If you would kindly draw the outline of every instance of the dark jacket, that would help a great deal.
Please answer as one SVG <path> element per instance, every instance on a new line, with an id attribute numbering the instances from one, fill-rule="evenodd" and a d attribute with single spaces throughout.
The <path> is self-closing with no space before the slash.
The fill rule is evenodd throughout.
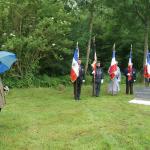
<path id="1" fill-rule="evenodd" d="M 101 83 L 101 79 L 103 79 L 103 69 L 100 67 L 96 67 L 95 76 L 95 82 L 97 83 Z"/>
<path id="2" fill-rule="evenodd" d="M 128 74 L 127 76 L 128 72 L 128 68 L 127 67 L 124 71 L 124 75 L 126 76 L 126 82 L 134 82 L 135 79 L 136 81 L 136 72 L 135 68 L 132 68 L 131 79 L 132 80 L 128 81 Z"/>
<path id="3" fill-rule="evenodd" d="M 82 65 L 80 65 L 79 71 L 79 75 L 77 79 L 77 82 L 81 84 L 82 84 L 82 83 L 84 79 L 84 69 Z"/>

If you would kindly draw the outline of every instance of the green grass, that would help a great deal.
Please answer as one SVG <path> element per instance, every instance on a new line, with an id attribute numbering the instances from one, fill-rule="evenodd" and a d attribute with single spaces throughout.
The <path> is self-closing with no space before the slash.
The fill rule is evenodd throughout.
<path id="1" fill-rule="evenodd" d="M 113 96 L 106 94 L 106 86 L 102 87 L 103 91 L 101 96 L 97 98 L 91 97 L 91 87 L 89 86 L 83 87 L 81 101 L 73 101 L 72 86 L 63 90 L 58 90 L 50 88 L 45 88 L 17 89 L 11 90 L 7 98 L 7 104 L 0 114 L 0 150 L 150 150 L 150 107 L 141 105 L 129 104 L 128 101 L 134 97 L 130 96 L 124 95 L 124 84 L 122 87 L 122 91 L 118 96 Z"/>

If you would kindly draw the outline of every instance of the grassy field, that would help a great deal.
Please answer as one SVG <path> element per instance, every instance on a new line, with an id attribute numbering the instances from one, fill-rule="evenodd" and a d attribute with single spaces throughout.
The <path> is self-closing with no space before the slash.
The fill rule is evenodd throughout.
<path id="1" fill-rule="evenodd" d="M 116 96 L 107 95 L 105 86 L 102 87 L 103 91 L 101 96 L 97 98 L 91 97 L 91 86 L 83 86 L 82 101 L 74 101 L 72 98 L 72 87 L 59 89 L 46 88 L 16 89 L 11 90 L 7 98 L 7 104 L 0 114 L 0 150 L 150 150 L 150 107 L 141 105 L 129 104 L 128 101 L 134 97 L 130 96 L 126 96 L 124 93 L 124 86 L 122 86 L 122 92 Z"/>

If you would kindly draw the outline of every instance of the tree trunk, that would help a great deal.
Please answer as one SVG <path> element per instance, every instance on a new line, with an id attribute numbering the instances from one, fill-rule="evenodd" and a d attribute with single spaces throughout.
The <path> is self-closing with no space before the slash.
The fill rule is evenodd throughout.
<path id="1" fill-rule="evenodd" d="M 145 25 L 145 29 L 144 42 L 144 53 L 143 66 L 145 65 L 147 52 L 148 48 L 148 41 L 149 27 L 149 21 L 147 21 L 147 23 Z"/>
<path id="2" fill-rule="evenodd" d="M 86 61 L 85 70 L 85 75 L 87 72 L 88 68 L 89 58 L 91 46 L 91 41 L 92 35 L 93 25 L 94 13 L 91 9 L 90 17 L 89 28 L 89 37 L 87 49 Z"/>

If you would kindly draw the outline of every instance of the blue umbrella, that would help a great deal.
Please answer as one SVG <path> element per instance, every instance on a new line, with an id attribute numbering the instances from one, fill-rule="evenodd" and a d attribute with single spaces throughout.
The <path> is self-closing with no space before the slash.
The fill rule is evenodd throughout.
<path id="1" fill-rule="evenodd" d="M 0 51 L 0 74 L 4 73 L 5 71 L 9 70 L 12 65 L 17 59 L 15 54 L 10 52 L 4 51 Z"/>

